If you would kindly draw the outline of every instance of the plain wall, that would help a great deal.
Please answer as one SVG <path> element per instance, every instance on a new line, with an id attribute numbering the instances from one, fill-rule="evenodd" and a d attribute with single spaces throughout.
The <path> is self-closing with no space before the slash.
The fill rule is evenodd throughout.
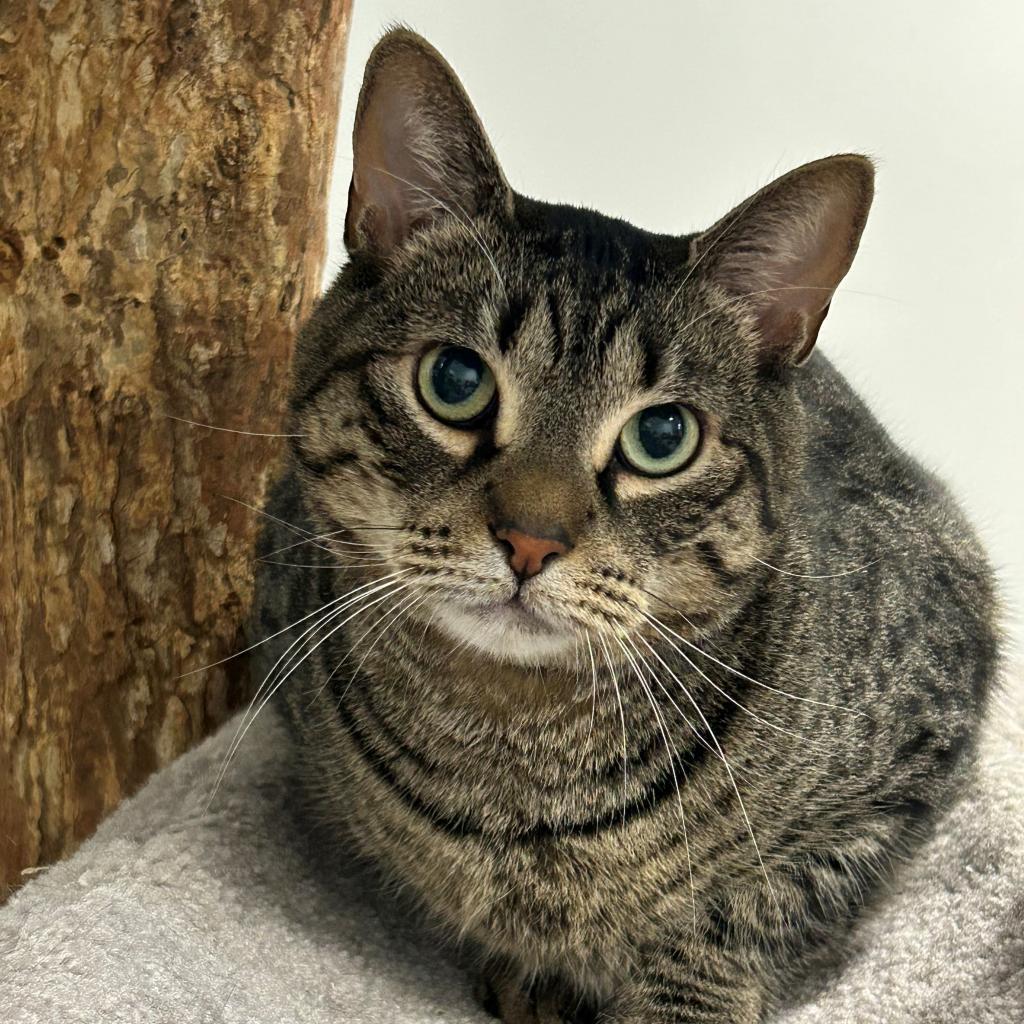
<path id="1" fill-rule="evenodd" d="M 878 194 L 857 260 L 832 306 L 819 342 L 869 402 L 896 439 L 949 481 L 981 530 L 1005 588 L 1013 631 L 1022 636 L 1020 609 L 1024 608 L 1024 347 L 1021 335 L 1024 307 L 1024 5 L 1017 3 L 885 2 L 870 0 L 838 6 L 813 0 L 661 0 L 657 2 L 482 2 L 478 0 L 355 0 L 331 202 L 328 277 L 345 261 L 342 232 L 351 158 L 352 119 L 366 57 L 385 26 L 401 21 L 429 38 L 462 76 L 514 188 L 532 196 L 590 206 L 647 228 L 682 233 L 708 225 L 753 191 L 790 167 L 830 153 L 855 150 L 878 161 Z"/>

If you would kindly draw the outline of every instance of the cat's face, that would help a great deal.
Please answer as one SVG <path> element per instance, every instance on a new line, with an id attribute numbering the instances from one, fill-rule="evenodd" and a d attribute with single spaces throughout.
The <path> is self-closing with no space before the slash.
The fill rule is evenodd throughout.
<path id="1" fill-rule="evenodd" d="M 523 200 L 508 189 L 451 70 L 418 38 L 399 32 L 386 38 L 370 61 L 356 128 L 356 162 L 346 238 L 354 259 L 323 302 L 300 341 L 294 404 L 299 459 L 309 500 L 342 553 L 338 559 L 369 580 L 393 574 L 407 586 L 409 614 L 442 628 L 452 639 L 500 660 L 529 664 L 619 656 L 622 639 L 656 629 L 651 617 L 703 629 L 740 609 L 760 572 L 801 451 L 802 426 L 788 367 L 809 351 L 834 288 L 850 262 L 870 194 L 870 179 L 860 158 L 838 158 L 794 172 L 703 235 L 680 239 L 651 235 L 597 214 Z"/>

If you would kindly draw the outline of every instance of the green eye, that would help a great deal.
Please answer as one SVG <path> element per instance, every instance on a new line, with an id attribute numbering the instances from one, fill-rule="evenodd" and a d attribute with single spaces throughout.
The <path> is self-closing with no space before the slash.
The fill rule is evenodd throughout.
<path id="1" fill-rule="evenodd" d="M 492 372 L 480 356 L 468 348 L 455 346 L 441 346 L 430 351 L 420 361 L 417 376 L 419 397 L 425 408 L 441 421 L 453 426 L 466 427 L 474 425 L 491 409 L 497 392 L 496 383 Z"/>
<path id="2" fill-rule="evenodd" d="M 654 477 L 669 475 L 682 469 L 691 461 L 697 450 L 700 438 L 699 420 L 691 410 L 677 403 L 648 407 L 635 415 L 622 430 L 619 441 L 621 456 L 630 467 L 642 474 Z"/>

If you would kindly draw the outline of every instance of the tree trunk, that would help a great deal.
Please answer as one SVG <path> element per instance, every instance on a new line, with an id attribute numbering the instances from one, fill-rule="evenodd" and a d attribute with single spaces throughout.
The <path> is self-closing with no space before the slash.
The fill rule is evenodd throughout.
<path id="1" fill-rule="evenodd" d="M 129 792 L 225 719 L 248 687 L 242 658 L 198 674 L 181 675 L 234 653 L 250 598 L 257 514 L 231 498 L 259 507 L 283 441 L 200 428 L 169 416 L 245 431 L 279 431 L 293 336 L 317 295 L 325 248 L 325 215 L 350 0 L 1 0 L 0 19 L 0 897 L 31 868 L 66 854 Z"/>

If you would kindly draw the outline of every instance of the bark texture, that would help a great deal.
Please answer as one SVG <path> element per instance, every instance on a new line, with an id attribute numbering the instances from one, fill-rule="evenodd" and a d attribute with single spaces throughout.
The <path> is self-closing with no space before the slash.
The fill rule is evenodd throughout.
<path id="1" fill-rule="evenodd" d="M 283 441 L 202 429 L 168 418 L 166 414 L 240 430 L 275 432 L 279 425 L 293 335 L 316 297 L 325 249 L 325 214 L 350 0 L 47 0 L 4 0 L 0 5 L 0 898 L 31 868 L 64 855 L 149 774 L 217 726 L 246 691 L 243 659 L 183 677 L 238 650 L 239 628 L 250 599 L 256 514 L 225 495 L 258 507 Z"/>

